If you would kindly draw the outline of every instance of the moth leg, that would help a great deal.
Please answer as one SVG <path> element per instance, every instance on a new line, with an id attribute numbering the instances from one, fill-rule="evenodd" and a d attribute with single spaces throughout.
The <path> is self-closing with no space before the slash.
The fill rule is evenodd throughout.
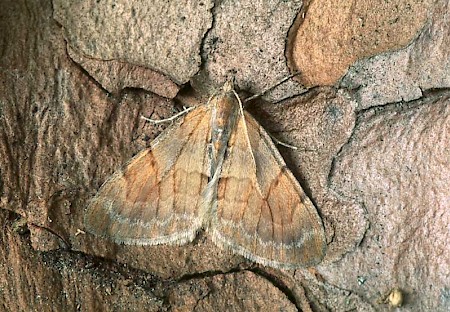
<path id="1" fill-rule="evenodd" d="M 168 118 L 157 120 L 148 118 L 142 115 L 141 114 L 141 119 L 150 122 L 154 124 L 158 124 L 160 123 L 172 121 L 183 115 L 196 108 L 196 106 L 190 106 L 192 107 L 185 108 L 180 112 Z"/>
<path id="2" fill-rule="evenodd" d="M 298 148 L 298 147 L 284 142 L 278 139 L 274 136 L 272 134 L 268 133 L 271 139 L 278 145 L 279 145 L 289 148 L 293 150 L 297 150 Z"/>

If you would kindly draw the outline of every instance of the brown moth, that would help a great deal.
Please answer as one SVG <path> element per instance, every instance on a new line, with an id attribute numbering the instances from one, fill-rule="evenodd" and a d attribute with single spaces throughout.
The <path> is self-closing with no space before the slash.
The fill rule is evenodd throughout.
<path id="1" fill-rule="evenodd" d="M 230 79 L 206 105 L 197 107 L 179 119 L 154 140 L 149 148 L 140 152 L 106 181 L 88 207 L 85 216 L 86 229 L 96 235 L 109 238 L 118 243 L 142 245 L 175 244 L 179 245 L 192 242 L 200 230 L 206 230 L 215 244 L 263 265 L 279 268 L 294 268 L 319 263 L 323 257 L 326 245 L 322 221 L 313 204 L 290 171 L 267 133 L 252 116 L 243 110 L 241 102 Z"/>

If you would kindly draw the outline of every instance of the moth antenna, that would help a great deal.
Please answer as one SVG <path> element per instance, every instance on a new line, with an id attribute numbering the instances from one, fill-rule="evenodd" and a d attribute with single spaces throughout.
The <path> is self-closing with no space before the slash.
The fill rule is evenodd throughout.
<path id="1" fill-rule="evenodd" d="M 244 100 L 244 104 L 248 102 L 264 95 L 268 92 L 272 90 L 285 82 L 290 79 L 300 74 L 300 72 L 296 72 L 296 73 L 290 75 L 282 79 L 274 85 L 259 93 L 249 97 Z"/>

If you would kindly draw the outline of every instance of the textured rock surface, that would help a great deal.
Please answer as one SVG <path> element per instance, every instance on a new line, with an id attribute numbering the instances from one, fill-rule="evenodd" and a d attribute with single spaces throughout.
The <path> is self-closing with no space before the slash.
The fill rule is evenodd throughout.
<path id="1" fill-rule="evenodd" d="M 422 97 L 425 90 L 433 89 L 450 88 L 450 82 L 450 34 L 450 5 L 448 1 L 443 0 L 435 2 L 428 12 L 428 18 L 422 30 L 417 34 L 417 38 L 406 47 L 397 51 L 377 55 L 368 60 L 357 62 L 349 71 L 342 81 L 342 86 L 356 90 L 355 96 L 359 99 L 358 109 L 365 109 L 372 106 L 401 101 L 410 101 Z"/>
<path id="2" fill-rule="evenodd" d="M 235 76 L 236 83 L 240 88 L 253 93 L 259 93 L 273 86 L 289 75 L 284 54 L 286 35 L 295 17 L 302 5 L 302 1 L 244 0 L 245 1 L 226 1 L 220 2 L 213 8 L 214 20 L 214 26 L 205 37 L 202 56 L 204 60 L 204 67 L 194 81 L 194 87 L 201 90 L 204 85 L 220 85 L 231 75 Z M 298 93 L 303 89 L 299 84 L 291 80 L 266 94 L 266 98 L 273 102 L 283 99 Z"/>
<path id="3" fill-rule="evenodd" d="M 185 83 L 198 71 L 200 64 L 200 47 L 201 41 L 207 29 L 211 28 L 212 16 L 210 10 L 212 6 L 211 1 L 188 1 L 156 2 L 146 6 L 138 2 L 122 1 L 85 1 L 81 2 L 53 0 L 54 17 L 63 27 L 66 40 L 77 52 L 91 58 L 104 61 L 104 75 L 108 74 L 109 60 L 117 60 L 152 69 L 167 75 L 177 83 Z"/>
<path id="4" fill-rule="evenodd" d="M 386 23 L 387 10 L 371 16 L 366 7 L 332 7 L 336 17 L 370 17 L 373 28 L 351 27 L 352 23 L 324 23 L 312 8 L 321 2 L 246 2 L 188 2 L 167 7 L 148 7 L 143 3 L 96 1 L 68 5 L 63 1 L 36 2 L 4 0 L 0 18 L 0 227 L 0 311 L 196 310 L 371 311 L 389 309 L 384 300 L 391 289 L 398 287 L 405 295 L 403 311 L 445 311 L 450 305 L 449 251 L 450 197 L 447 179 L 450 175 L 450 119 L 448 2 L 411 2 L 410 12 L 399 10 L 397 15 L 404 31 L 389 40 L 385 37 L 393 31 Z M 260 266 L 217 248 L 204 233 L 187 246 L 162 246 L 148 247 L 120 246 L 85 233 L 82 221 L 85 205 L 107 177 L 152 140 L 165 127 L 151 125 L 140 119 L 140 115 L 162 118 L 171 116 L 184 103 L 198 104 L 198 98 L 203 98 L 230 73 L 234 72 L 240 88 L 257 93 L 288 75 L 292 55 L 286 45 L 289 29 L 300 29 L 305 26 L 321 24 L 325 33 L 356 34 L 357 46 L 335 51 L 333 57 L 318 58 L 304 49 L 297 50 L 303 59 L 311 59 L 316 75 L 305 71 L 301 78 L 319 85 L 334 84 L 308 90 L 291 80 L 266 96 L 271 101 L 292 97 L 276 104 L 255 100 L 248 109 L 276 138 L 299 147 L 296 151 L 280 146 L 280 152 L 321 213 L 326 229 L 328 248 L 324 261 L 315 268 L 281 271 Z M 349 51 L 359 51 L 343 61 L 338 70 L 320 75 L 334 58 L 347 55 Z M 303 42 L 313 42 L 324 50 L 314 27 L 302 34 Z M 380 36 L 381 48 L 372 44 Z M 193 87 L 180 88 L 190 80 Z M 400 9 L 410 2 L 398 2 Z"/>
<path id="5" fill-rule="evenodd" d="M 428 9 L 432 1 L 426 0 L 363 1 L 359 0 L 347 1 L 343 0 L 320 0 L 311 2 L 309 6 L 299 16 L 290 33 L 289 51 L 291 55 L 290 63 L 291 67 L 302 72 L 302 82 L 308 86 L 323 85 L 334 85 L 346 72 L 349 66 L 357 60 L 387 51 L 403 48 L 415 37 L 426 21 Z"/>
<path id="6" fill-rule="evenodd" d="M 366 292 L 366 296 L 374 300 L 379 296 L 378 291 L 369 285 L 397 285 L 408 294 L 408 303 L 412 306 L 430 306 L 449 307 L 448 286 L 450 271 L 450 255 L 449 251 L 450 231 L 449 223 L 450 217 L 450 191 L 447 186 L 450 173 L 450 159 L 448 151 L 450 140 L 450 94 L 435 93 L 425 99 L 405 104 L 394 104 L 384 107 L 382 111 L 372 108 L 359 116 L 357 126 L 350 141 L 337 156 L 331 176 L 332 187 L 347 197 L 357 195 L 366 208 L 371 225 L 360 248 L 340 262 L 327 267 L 325 275 L 348 289 L 359 289 Z M 358 276 L 363 276 L 366 280 L 363 286 L 357 283 Z"/>

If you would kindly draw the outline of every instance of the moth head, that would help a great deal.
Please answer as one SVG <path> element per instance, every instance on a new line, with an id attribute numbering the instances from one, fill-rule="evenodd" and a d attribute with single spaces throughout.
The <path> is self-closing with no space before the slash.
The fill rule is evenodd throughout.
<path id="1" fill-rule="evenodd" d="M 234 89 L 234 77 L 230 77 L 232 78 L 228 78 L 226 82 L 224 84 L 222 88 L 222 91 L 225 93 L 232 92 Z"/>

